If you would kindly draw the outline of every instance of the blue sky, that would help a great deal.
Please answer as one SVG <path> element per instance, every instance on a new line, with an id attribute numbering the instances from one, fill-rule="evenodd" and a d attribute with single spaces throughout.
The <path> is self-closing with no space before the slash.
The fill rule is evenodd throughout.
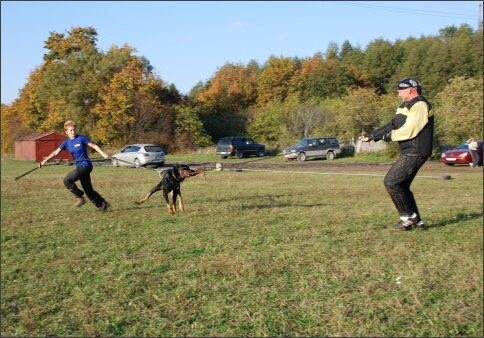
<path id="1" fill-rule="evenodd" d="M 187 94 L 198 82 L 207 80 L 226 63 L 247 63 L 253 59 L 262 65 L 271 55 L 304 58 L 327 50 L 329 43 L 334 42 L 340 47 L 345 40 L 364 49 L 373 40 L 382 38 L 392 42 L 410 37 L 437 35 L 439 30 L 448 26 L 468 24 L 476 31 L 480 16 L 478 1 L 268 1 L 1 1 L 1 103 L 10 104 L 19 96 L 19 90 L 25 86 L 30 72 L 43 63 L 43 55 L 48 52 L 43 46 L 51 31 L 64 34 L 72 28 L 92 26 L 98 33 L 97 48 L 106 52 L 113 45 L 121 46 L 127 44 L 137 50 L 136 54 L 147 58 L 160 78 L 169 84 L 174 84 L 182 94 Z"/>

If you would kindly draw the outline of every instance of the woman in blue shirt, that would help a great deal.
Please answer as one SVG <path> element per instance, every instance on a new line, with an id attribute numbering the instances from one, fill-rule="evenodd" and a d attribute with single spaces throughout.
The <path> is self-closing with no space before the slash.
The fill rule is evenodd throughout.
<path id="1" fill-rule="evenodd" d="M 77 198 L 74 207 L 80 207 L 85 204 L 84 193 L 95 206 L 101 210 L 107 211 L 111 206 L 100 194 L 93 189 L 90 174 L 93 169 L 92 163 L 89 159 L 87 150 L 87 146 L 89 146 L 98 152 L 104 158 L 110 157 L 100 149 L 100 147 L 93 143 L 84 135 L 77 134 L 76 123 L 72 121 L 66 121 L 64 124 L 64 129 L 68 137 L 57 149 L 48 156 L 39 164 L 39 168 L 43 167 L 47 161 L 56 156 L 63 150 L 68 150 L 76 161 L 76 168 L 65 176 L 64 180 L 64 184 Z M 75 182 L 80 180 L 84 192 L 76 186 Z"/>

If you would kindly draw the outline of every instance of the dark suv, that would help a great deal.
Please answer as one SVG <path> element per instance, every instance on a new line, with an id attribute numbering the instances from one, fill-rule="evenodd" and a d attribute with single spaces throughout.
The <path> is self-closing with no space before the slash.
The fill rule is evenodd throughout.
<path id="1" fill-rule="evenodd" d="M 315 138 L 305 138 L 301 140 L 293 147 L 285 148 L 283 151 L 283 156 L 287 159 L 292 160 L 296 159 L 300 161 L 305 161 L 311 158 L 325 158 L 329 160 L 335 159 L 337 155 L 341 154 L 340 146 L 338 140 L 334 137 L 317 137 Z"/>
<path id="2" fill-rule="evenodd" d="M 217 144 L 216 151 L 216 155 L 218 155 L 225 159 L 230 156 L 235 156 L 240 159 L 245 157 L 249 157 L 252 155 L 261 157 L 265 155 L 265 145 L 256 143 L 249 137 L 241 137 L 225 137 L 220 139 Z"/>

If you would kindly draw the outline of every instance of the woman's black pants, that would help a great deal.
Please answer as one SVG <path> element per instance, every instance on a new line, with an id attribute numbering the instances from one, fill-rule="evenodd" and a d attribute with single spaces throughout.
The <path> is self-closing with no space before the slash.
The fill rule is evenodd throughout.
<path id="1" fill-rule="evenodd" d="M 93 170 L 93 166 L 79 166 L 66 175 L 63 182 L 67 189 L 71 191 L 77 198 L 83 197 L 84 192 L 89 199 L 96 207 L 101 207 L 105 201 L 101 195 L 93 189 L 90 174 Z M 82 187 L 84 191 L 80 190 L 75 183 L 76 181 L 80 181 Z"/>

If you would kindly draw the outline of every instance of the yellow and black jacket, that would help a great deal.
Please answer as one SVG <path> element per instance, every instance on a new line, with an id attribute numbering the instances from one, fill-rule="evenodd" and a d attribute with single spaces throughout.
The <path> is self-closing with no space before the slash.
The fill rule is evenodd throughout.
<path id="1" fill-rule="evenodd" d="M 405 155 L 409 155 L 425 157 L 430 157 L 432 153 L 433 141 L 434 117 L 430 103 L 422 96 L 418 96 L 410 101 L 403 103 L 399 107 L 394 118 L 387 124 L 371 132 L 369 136 L 375 141 L 380 140 L 398 142 L 400 149 L 400 154 Z"/>

